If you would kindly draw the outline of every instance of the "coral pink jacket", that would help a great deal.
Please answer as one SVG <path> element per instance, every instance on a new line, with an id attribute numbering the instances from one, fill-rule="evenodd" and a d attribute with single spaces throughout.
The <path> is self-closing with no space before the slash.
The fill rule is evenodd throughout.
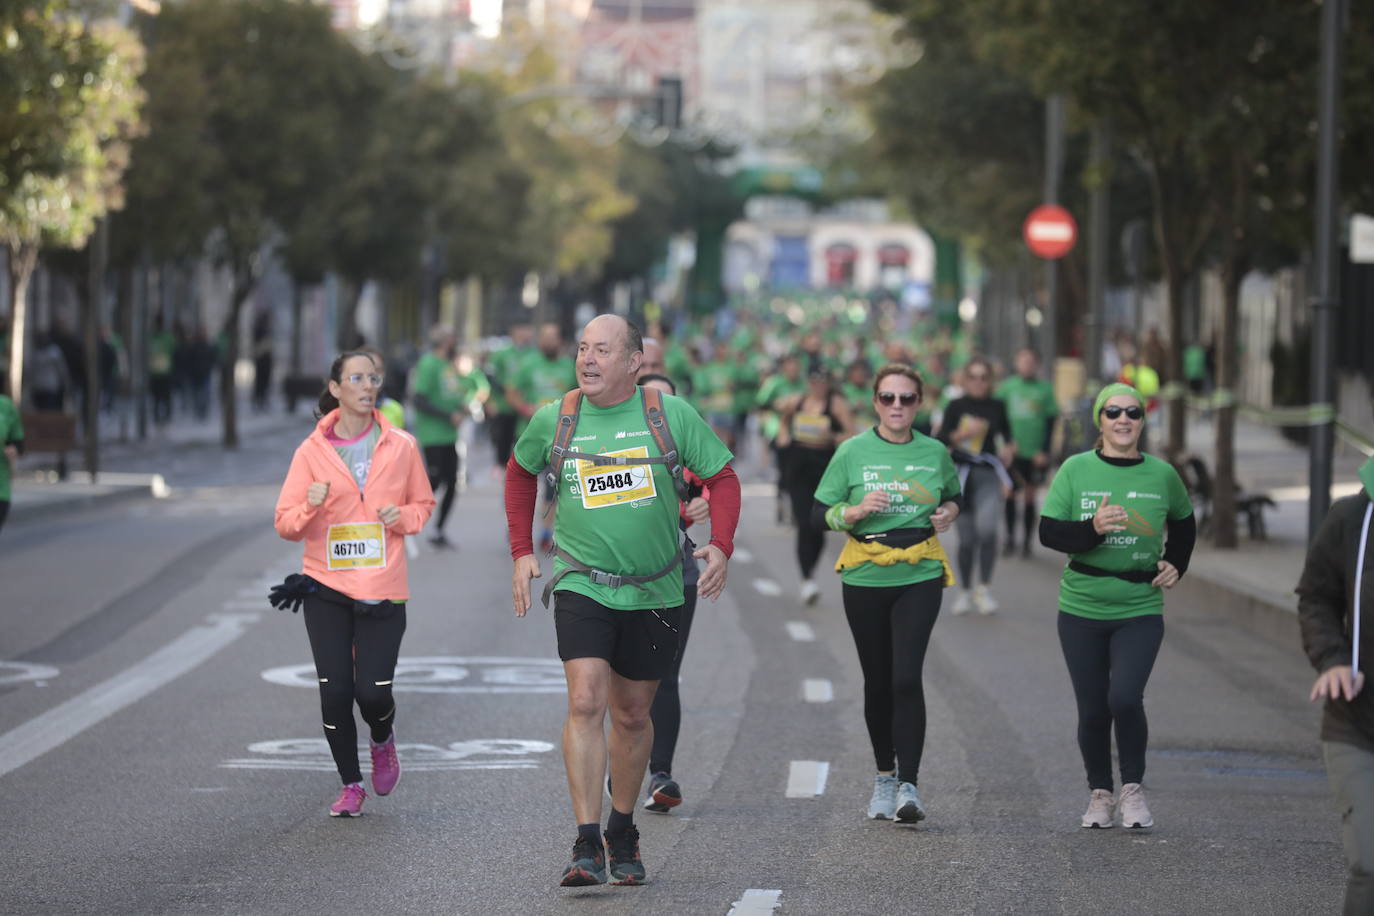
<path id="1" fill-rule="evenodd" d="M 363 492 L 323 432 L 333 427 L 339 413 L 336 409 L 322 418 L 310 436 L 297 448 L 276 506 L 275 527 L 281 538 L 305 542 L 303 572 L 325 585 L 355 599 L 405 601 L 408 597 L 407 563 L 403 537 L 421 531 L 436 505 L 418 444 L 412 435 L 392 425 L 374 409 L 373 416 L 381 431 Z M 311 506 L 305 497 L 311 484 L 317 481 L 330 483 L 327 497 L 320 507 Z M 380 522 L 379 509 L 396 504 L 401 516 L 392 527 Z"/>

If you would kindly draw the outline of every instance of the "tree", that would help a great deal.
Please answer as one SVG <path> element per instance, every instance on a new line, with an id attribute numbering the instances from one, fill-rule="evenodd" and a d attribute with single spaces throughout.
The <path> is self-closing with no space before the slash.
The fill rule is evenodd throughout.
<path id="1" fill-rule="evenodd" d="M 346 139 L 354 69 L 363 67 L 359 53 L 330 28 L 327 8 L 285 0 L 193 0 L 166 5 L 151 28 L 155 34 L 145 84 L 155 113 L 150 133 L 134 150 L 132 187 L 147 196 L 137 202 L 143 230 L 170 250 L 208 252 L 231 276 L 231 293 L 221 331 L 224 359 L 219 375 L 225 447 L 238 446 L 234 374 L 239 352 L 239 324 L 243 306 L 256 287 L 266 260 L 313 216 L 313 209 L 325 205 L 331 182 L 338 180 L 340 145 Z M 157 228 L 165 222 L 181 231 L 176 236 Z"/>
<path id="2" fill-rule="evenodd" d="M 0 7 L 0 243 L 6 248 L 11 294 L 10 390 L 17 401 L 22 395 L 26 289 L 42 246 L 81 247 L 92 232 L 98 219 L 122 204 L 122 177 L 127 163 L 128 143 L 139 128 L 139 110 L 144 97 L 136 82 L 143 63 L 142 47 L 130 32 L 110 22 L 85 23 L 65 0 L 22 2 Z"/>

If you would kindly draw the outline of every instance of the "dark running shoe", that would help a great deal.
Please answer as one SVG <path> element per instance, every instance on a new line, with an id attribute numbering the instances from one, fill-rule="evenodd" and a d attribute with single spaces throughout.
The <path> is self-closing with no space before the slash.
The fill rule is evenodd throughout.
<path id="1" fill-rule="evenodd" d="M 673 808 L 681 804 L 683 799 L 679 785 L 672 779 L 671 775 L 665 772 L 656 772 L 651 775 L 647 794 L 643 806 L 646 810 L 657 813 L 667 813 Z"/>
<path id="2" fill-rule="evenodd" d="M 613 833 L 607 830 L 604 834 L 609 855 L 610 883 L 616 885 L 639 885 L 644 883 L 646 874 L 639 852 L 639 830 L 631 825 L 625 830 Z"/>
<path id="3" fill-rule="evenodd" d="M 575 887 L 605 884 L 607 880 L 605 849 L 600 844 L 579 835 L 574 844 L 571 863 L 564 870 L 560 883 L 563 887 Z"/>

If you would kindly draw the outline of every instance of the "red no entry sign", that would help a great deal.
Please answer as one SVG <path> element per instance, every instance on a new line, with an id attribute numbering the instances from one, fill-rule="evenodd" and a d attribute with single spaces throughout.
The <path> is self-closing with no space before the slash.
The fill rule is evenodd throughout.
<path id="1" fill-rule="evenodd" d="M 1037 207 L 1030 212 L 1023 225 L 1023 238 L 1033 254 L 1044 259 L 1055 259 L 1063 257 L 1071 251 L 1077 239 L 1077 226 L 1070 213 L 1058 205 L 1046 204 Z"/>

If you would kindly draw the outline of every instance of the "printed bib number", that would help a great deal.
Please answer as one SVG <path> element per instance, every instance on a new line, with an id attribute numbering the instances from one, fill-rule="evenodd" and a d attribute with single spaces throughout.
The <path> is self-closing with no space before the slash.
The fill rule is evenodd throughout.
<path id="1" fill-rule="evenodd" d="M 578 462 L 577 475 L 583 507 L 590 509 L 618 505 L 640 500 L 651 499 L 657 495 L 651 465 L 597 465 L 584 460 Z M 634 448 L 605 453 L 611 457 L 648 458 L 649 454 L 647 445 Z"/>
<path id="2" fill-rule="evenodd" d="M 330 525 L 327 538 L 327 567 L 330 571 L 364 568 L 381 568 L 386 566 L 386 544 L 383 526 L 380 522 Z"/>

